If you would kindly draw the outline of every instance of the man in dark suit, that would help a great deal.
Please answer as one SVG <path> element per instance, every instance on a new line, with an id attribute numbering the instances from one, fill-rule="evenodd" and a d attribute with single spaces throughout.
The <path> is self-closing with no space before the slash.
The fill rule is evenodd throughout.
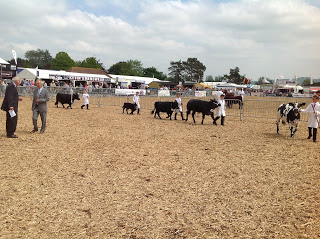
<path id="1" fill-rule="evenodd" d="M 40 114 L 42 125 L 40 131 L 40 133 L 44 133 L 46 128 L 47 105 L 47 103 L 49 100 L 49 94 L 48 90 L 43 87 L 43 83 L 41 79 L 36 79 L 36 84 L 37 88 L 34 89 L 33 100 L 32 106 L 33 116 L 33 123 L 34 129 L 30 133 L 34 133 L 38 131 L 37 119 L 38 119 L 39 114 Z"/>
<path id="2" fill-rule="evenodd" d="M 21 81 L 19 77 L 15 77 L 12 79 L 12 83 L 8 84 L 7 88 L 6 89 L 5 95 L 1 108 L 1 110 L 6 111 L 6 129 L 7 137 L 10 138 L 18 138 L 18 136 L 14 134 L 16 130 L 17 125 L 18 113 L 18 105 L 19 97 L 18 92 L 16 87 L 19 85 Z M 10 112 L 10 111 L 15 113 L 15 116 L 11 117 Z"/>

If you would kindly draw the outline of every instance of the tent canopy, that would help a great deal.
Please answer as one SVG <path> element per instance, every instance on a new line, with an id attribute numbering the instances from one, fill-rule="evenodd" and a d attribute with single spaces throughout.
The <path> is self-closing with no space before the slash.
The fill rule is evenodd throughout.
<path id="1" fill-rule="evenodd" d="M 11 64 L 9 63 L 3 59 L 1 57 L 0 60 L 0 64 Z"/>

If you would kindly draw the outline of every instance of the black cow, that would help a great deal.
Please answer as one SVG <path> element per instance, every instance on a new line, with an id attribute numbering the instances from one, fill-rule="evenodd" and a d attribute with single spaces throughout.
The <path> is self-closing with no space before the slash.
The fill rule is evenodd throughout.
<path id="1" fill-rule="evenodd" d="M 277 122 L 276 120 L 277 127 L 277 131 L 278 135 L 280 133 L 279 128 L 279 123 L 281 119 L 282 121 L 282 123 L 285 124 L 287 120 L 288 125 L 289 123 L 289 128 L 291 133 L 291 137 L 294 137 L 294 135 L 297 131 L 299 126 L 300 120 L 300 110 L 301 106 L 305 105 L 307 103 L 300 103 L 302 104 L 296 103 L 289 103 L 287 104 L 282 104 L 278 107 L 277 116 Z M 295 125 L 295 129 L 293 131 L 293 128 Z"/>
<path id="2" fill-rule="evenodd" d="M 137 108 L 137 104 L 135 103 L 124 103 L 123 108 L 122 106 L 123 110 L 123 114 L 124 112 L 125 108 L 128 115 L 128 110 L 131 109 L 131 113 L 129 114 L 133 114 L 133 113 L 136 109 Z"/>
<path id="3" fill-rule="evenodd" d="M 70 105 L 66 108 L 69 108 L 69 106 L 72 110 L 72 105 L 74 102 L 74 100 L 80 100 L 79 94 L 78 93 L 74 93 L 72 96 L 72 102 L 71 99 L 71 95 L 69 94 L 58 93 L 56 96 L 56 99 L 55 106 L 56 104 L 58 109 L 58 103 L 60 102 L 65 109 L 64 104 L 68 104 Z"/>
<path id="4" fill-rule="evenodd" d="M 205 115 L 211 115 L 211 116 L 214 121 L 214 109 L 221 105 L 215 100 L 205 101 L 202 100 L 192 99 L 187 103 L 187 113 L 186 122 L 188 119 L 188 117 L 192 110 L 192 115 L 194 123 L 196 123 L 195 120 L 194 116 L 196 112 L 198 112 L 202 113 L 202 121 L 201 123 L 202 125 L 205 117 Z"/>
<path id="5" fill-rule="evenodd" d="M 159 101 L 154 103 L 154 109 L 151 113 L 151 114 L 155 113 L 154 114 L 155 119 L 157 114 L 160 119 L 161 119 L 160 114 L 160 112 L 166 112 L 168 116 L 165 118 L 170 118 L 171 121 L 171 118 L 172 114 L 175 109 L 179 109 L 178 104 L 176 101 L 172 102 L 163 102 Z"/>

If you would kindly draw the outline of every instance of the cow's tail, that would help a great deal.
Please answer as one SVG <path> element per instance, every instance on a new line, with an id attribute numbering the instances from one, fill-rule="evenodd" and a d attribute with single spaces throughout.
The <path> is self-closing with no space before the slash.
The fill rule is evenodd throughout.
<path id="1" fill-rule="evenodd" d="M 151 112 L 151 114 L 154 114 L 156 107 L 154 105 L 154 108 Z"/>

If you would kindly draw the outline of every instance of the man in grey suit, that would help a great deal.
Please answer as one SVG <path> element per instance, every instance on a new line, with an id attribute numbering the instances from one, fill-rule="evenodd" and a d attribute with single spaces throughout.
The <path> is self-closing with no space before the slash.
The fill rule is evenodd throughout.
<path id="1" fill-rule="evenodd" d="M 44 133 L 46 128 L 47 107 L 47 103 L 49 100 L 49 94 L 48 90 L 43 87 L 43 83 L 41 79 L 36 79 L 36 84 L 37 88 L 34 89 L 33 100 L 32 106 L 33 116 L 33 123 L 34 129 L 30 133 L 34 133 L 38 131 L 37 118 L 38 120 L 39 113 L 41 118 L 42 124 L 41 128 L 40 133 Z"/>

